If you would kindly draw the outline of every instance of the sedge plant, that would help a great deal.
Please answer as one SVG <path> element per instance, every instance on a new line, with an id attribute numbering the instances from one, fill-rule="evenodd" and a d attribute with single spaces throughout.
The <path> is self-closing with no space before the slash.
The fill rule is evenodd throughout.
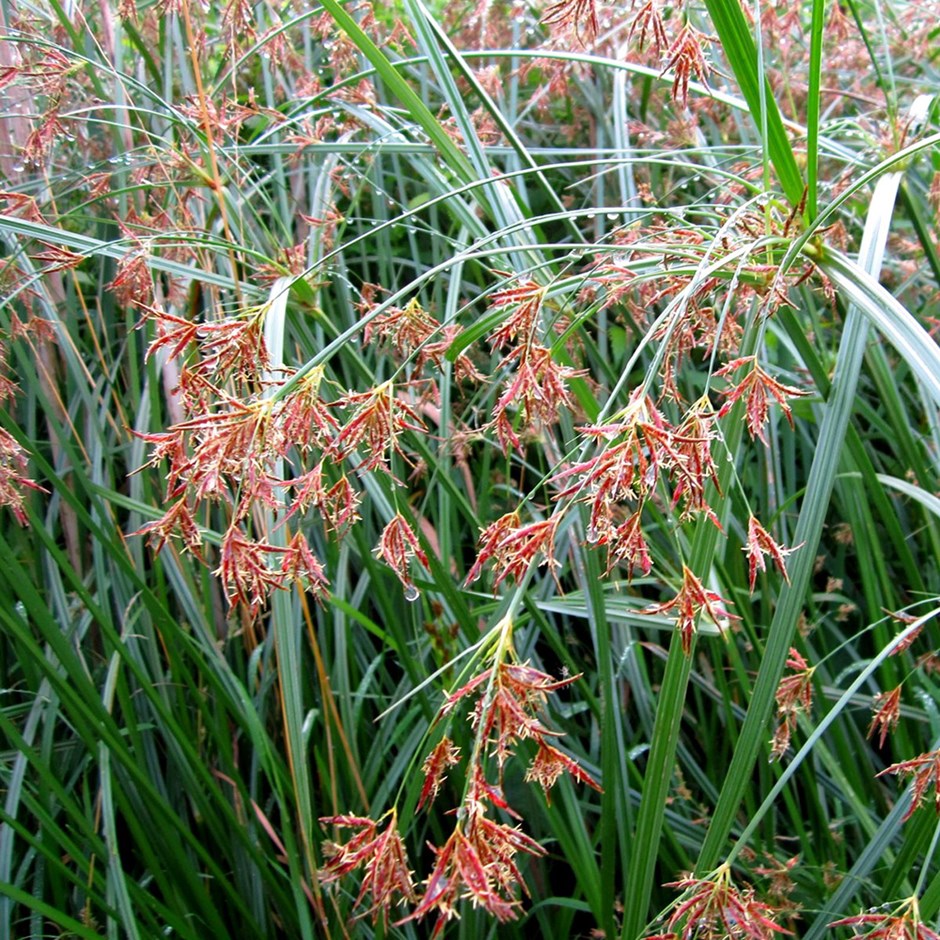
<path id="1" fill-rule="evenodd" d="M 938 10 L 928 2 L 565 1 L 462 4 L 158 0 L 0 2 L 0 399 L 0 653 L 3 673 L 0 934 L 13 937 L 540 937 L 700 938 L 831 937 L 938 938 L 940 778 L 937 617 L 940 606 L 940 463 Z"/>

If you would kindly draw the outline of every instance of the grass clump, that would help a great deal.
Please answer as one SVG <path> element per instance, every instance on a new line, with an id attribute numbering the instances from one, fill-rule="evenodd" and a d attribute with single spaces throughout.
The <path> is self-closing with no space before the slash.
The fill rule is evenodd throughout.
<path id="1" fill-rule="evenodd" d="M 0 449 L 3 795 L 0 823 L 0 934 L 19 937 L 605 936 L 610 937 L 935 937 L 940 895 L 936 615 L 940 611 L 938 261 L 937 20 L 923 4 L 570 3 L 465 5 L 271 4 L 122 3 L 0 5 L 0 164 L 5 180 L 0 197 Z"/>

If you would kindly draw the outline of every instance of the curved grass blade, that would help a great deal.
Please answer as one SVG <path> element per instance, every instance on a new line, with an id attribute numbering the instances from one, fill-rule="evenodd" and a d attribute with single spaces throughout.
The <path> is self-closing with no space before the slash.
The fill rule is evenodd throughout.
<path id="1" fill-rule="evenodd" d="M 758 755 L 767 737 L 767 723 L 774 706 L 774 697 L 793 638 L 813 571 L 813 567 L 851 416 L 867 338 L 867 322 L 861 310 L 854 304 L 849 304 L 830 390 L 793 542 L 803 546 L 791 561 L 789 583 L 784 586 L 778 599 L 761 664 L 733 758 L 696 865 L 696 871 L 701 874 L 714 870 L 721 857 Z M 901 172 L 893 172 L 880 178 L 872 198 L 860 249 L 859 268 L 876 275 L 880 269 Z"/>

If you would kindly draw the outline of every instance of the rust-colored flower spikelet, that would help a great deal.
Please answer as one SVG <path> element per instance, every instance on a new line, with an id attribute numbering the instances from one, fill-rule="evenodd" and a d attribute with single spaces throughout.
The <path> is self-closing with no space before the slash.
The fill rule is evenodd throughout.
<path id="1" fill-rule="evenodd" d="M 888 774 L 912 776 L 911 791 L 911 804 L 902 820 L 908 820 L 925 800 L 929 789 L 933 786 L 934 794 L 934 803 L 937 812 L 940 816 L 940 748 L 920 755 L 909 760 L 895 763 L 881 771 L 877 776 Z"/>
<path id="2" fill-rule="evenodd" d="M 446 355 L 461 332 L 461 327 L 456 324 L 442 325 L 421 307 L 417 299 L 413 299 L 404 308 L 390 307 L 370 321 L 364 329 L 363 342 L 369 343 L 376 339 L 391 347 L 402 360 L 412 359 L 416 373 L 430 363 L 439 371 L 443 370 Z M 483 378 L 467 355 L 461 351 L 455 358 L 453 364 L 455 379 L 477 381 Z M 359 308 L 366 316 L 376 304 L 370 299 L 365 299 Z"/>
<path id="3" fill-rule="evenodd" d="M 482 672 L 448 697 L 441 711 L 444 716 L 465 698 L 481 693 L 471 713 L 471 722 L 478 737 L 491 756 L 495 756 L 501 769 L 512 753 L 517 741 L 528 739 L 537 740 L 548 732 L 539 719 L 538 712 L 547 692 L 567 685 L 571 680 L 554 681 L 551 677 L 528 666 L 514 666 L 508 663 L 501 663 Z"/>
<path id="4" fill-rule="evenodd" d="M 782 679 L 776 693 L 776 700 L 779 708 L 788 710 L 796 708 L 808 713 L 811 709 L 813 689 L 811 680 L 816 667 L 810 667 L 804 658 L 795 648 L 791 646 L 785 666 L 795 671 Z"/>
<path id="5" fill-rule="evenodd" d="M 766 445 L 768 444 L 765 429 L 768 417 L 769 396 L 777 401 L 791 427 L 793 426 L 792 411 L 787 399 L 809 395 L 808 392 L 780 383 L 761 368 L 755 357 L 743 357 L 731 361 L 716 372 L 715 376 L 727 376 L 746 364 L 750 366 L 749 371 L 732 388 L 725 392 L 727 400 L 718 413 L 719 418 L 724 417 L 738 399 L 744 398 L 746 403 L 745 422 L 752 438 L 758 438 Z"/>
<path id="6" fill-rule="evenodd" d="M 533 280 L 519 278 L 509 286 L 494 293 L 490 299 L 490 310 L 500 315 L 500 323 L 488 335 L 489 344 L 495 350 L 509 349 L 497 367 L 508 373 L 498 396 L 488 428 L 494 429 L 504 453 L 508 454 L 522 446 L 521 434 L 534 438 L 542 429 L 556 423 L 560 407 L 571 408 L 573 403 L 567 384 L 570 379 L 582 375 L 581 371 L 556 362 L 546 335 L 553 329 L 563 332 L 566 320 L 557 317 L 552 327 L 543 324 L 542 312 L 547 289 Z"/>
<path id="7" fill-rule="evenodd" d="M 812 680 L 815 668 L 810 666 L 797 650 L 791 647 L 785 666 L 794 671 L 781 679 L 776 692 L 777 713 L 778 723 L 772 742 L 771 760 L 777 760 L 786 752 L 800 712 L 807 713 L 811 710 L 813 693 Z"/>
<path id="8" fill-rule="evenodd" d="M 39 170 L 45 168 L 47 159 L 58 139 L 70 136 L 65 125 L 60 118 L 60 114 L 55 105 L 39 117 L 39 123 L 29 134 L 25 141 L 21 152 L 24 162 L 29 166 Z"/>
<path id="9" fill-rule="evenodd" d="M 271 591 L 282 587 L 285 577 L 284 570 L 270 566 L 269 556 L 284 553 L 284 548 L 249 538 L 234 520 L 223 536 L 220 548 L 220 563 L 215 573 L 220 579 L 230 604 L 243 603 L 251 612 L 256 612 L 266 600 Z"/>
<path id="10" fill-rule="evenodd" d="M 196 521 L 187 498 L 183 496 L 172 504 L 160 518 L 145 524 L 132 535 L 149 535 L 155 553 L 159 553 L 172 538 L 180 538 L 184 548 L 198 558 L 202 558 L 202 532 Z"/>
<path id="11" fill-rule="evenodd" d="M 853 940 L 923 940 L 940 940 L 940 935 L 923 922 L 920 915 L 918 899 L 913 895 L 894 908 L 890 904 L 882 905 L 882 909 L 871 909 L 865 912 L 830 923 L 829 927 L 850 927 L 853 931 Z"/>
<path id="12" fill-rule="evenodd" d="M 295 583 L 310 591 L 317 599 L 322 600 L 329 595 L 329 582 L 322 563 L 310 547 L 303 533 L 297 532 L 291 538 L 282 555 L 281 572 L 284 576 L 285 583 Z"/>
<path id="13" fill-rule="evenodd" d="M 687 105 L 689 84 L 693 75 L 702 83 L 707 85 L 707 77 L 710 72 L 710 68 L 705 58 L 702 45 L 709 37 L 687 23 L 674 40 L 665 54 L 666 62 L 662 74 L 670 69 L 674 70 L 672 93 L 673 100 L 684 107 Z"/>
<path id="14" fill-rule="evenodd" d="M 296 382 L 289 394 L 278 403 L 277 412 L 281 434 L 287 443 L 305 453 L 314 449 L 327 450 L 330 446 L 333 438 L 339 428 L 339 424 L 321 397 L 321 388 L 324 377 L 324 368 L 320 366 L 312 369 Z"/>
<path id="15" fill-rule="evenodd" d="M 711 453 L 711 444 L 717 434 L 713 413 L 706 412 L 707 402 L 703 400 L 695 404 L 688 412 L 682 423 L 671 436 L 669 446 L 674 456 L 671 468 L 675 484 L 673 495 L 673 506 L 682 506 L 681 519 L 689 518 L 696 514 L 703 514 L 721 530 L 721 525 L 707 499 L 709 481 L 713 484 L 716 492 L 720 495 L 721 491 L 716 464 Z"/>
<path id="16" fill-rule="evenodd" d="M 652 570 L 652 562 L 648 547 L 642 531 L 641 523 L 642 509 L 638 509 L 626 520 L 614 528 L 609 536 L 605 536 L 608 546 L 608 555 L 607 574 L 617 563 L 626 565 L 629 580 L 636 568 L 645 578 Z"/>
<path id="17" fill-rule="evenodd" d="M 546 25 L 573 30 L 574 34 L 582 43 L 591 41 L 596 37 L 599 27 L 595 0 L 558 0 L 548 7 L 541 18 L 541 22 Z"/>
<path id="18" fill-rule="evenodd" d="M 775 910 L 759 899 L 751 886 L 737 887 L 731 877 L 730 865 L 723 865 L 714 873 L 704 878 L 687 877 L 667 885 L 680 891 L 681 895 L 672 908 L 666 923 L 672 935 L 679 940 L 692 940 L 696 938 L 727 938 L 737 940 L 766 940 L 791 932 L 775 922 Z"/>
<path id="19" fill-rule="evenodd" d="M 928 621 L 924 620 L 917 629 L 913 630 L 899 643 L 893 649 L 891 655 L 897 655 L 910 648 L 922 632 Z M 886 611 L 893 619 L 906 626 L 914 624 L 919 618 L 911 614 L 904 612 L 897 612 Z"/>
<path id="20" fill-rule="evenodd" d="M 600 791 L 600 785 L 572 759 L 558 750 L 549 740 L 559 737 L 542 723 L 540 714 L 549 694 L 570 685 L 579 679 L 579 675 L 556 679 L 524 662 L 504 661 L 481 672 L 447 698 L 441 711 L 442 716 L 452 712 L 458 703 L 475 695 L 479 697 L 471 713 L 471 721 L 483 752 L 496 758 L 500 771 L 512 753 L 518 740 L 531 740 L 547 750 L 538 752 L 530 765 L 527 777 L 540 783 L 546 791 L 566 771 L 576 780 Z M 548 764 L 552 764 L 552 774 L 548 773 Z"/>
<path id="21" fill-rule="evenodd" d="M 293 487 L 293 500 L 286 519 L 298 512 L 305 513 L 311 508 L 316 509 L 327 531 L 340 536 L 360 518 L 358 511 L 360 496 L 344 474 L 332 485 L 325 474 L 325 460 L 321 461 L 299 477 L 281 482 L 280 487 Z"/>
<path id="22" fill-rule="evenodd" d="M 490 298 L 490 310 L 508 310 L 506 318 L 488 336 L 489 343 L 495 350 L 514 344 L 527 345 L 536 339 L 542 307 L 546 293 L 546 289 L 533 280 L 525 279 L 512 286 L 495 292 Z"/>
<path id="23" fill-rule="evenodd" d="M 879 748 L 884 747 L 887 735 L 896 728 L 900 718 L 900 701 L 902 686 L 900 685 L 891 690 L 877 694 L 872 701 L 872 718 L 866 737 L 871 738 L 875 732 L 879 732 L 878 744 Z"/>
<path id="24" fill-rule="evenodd" d="M 44 273 L 48 273 L 73 269 L 77 267 L 86 259 L 85 255 L 70 250 L 65 247 L 43 243 L 47 246 L 43 251 L 37 252 L 32 255 L 33 260 L 42 262 L 45 266 Z"/>
<path id="25" fill-rule="evenodd" d="M 525 891 L 525 884 L 514 858 L 521 852 L 538 858 L 546 852 L 536 841 L 515 827 L 494 821 L 484 814 L 487 793 L 472 792 L 464 807 L 469 807 L 443 846 L 434 849 L 436 858 L 434 867 L 425 883 L 424 893 L 413 913 L 403 920 L 410 921 L 436 913 L 438 918 L 431 937 L 439 936 L 448 921 L 457 916 L 457 903 L 468 899 L 475 907 L 481 907 L 502 923 L 518 917 L 520 902 L 516 895 L 518 885 Z"/>
<path id="26" fill-rule="evenodd" d="M 583 783 L 600 793 L 601 787 L 574 759 L 546 741 L 544 737 L 539 739 L 537 752 L 525 775 L 525 780 L 537 782 L 542 788 L 546 797 L 546 801 L 550 803 L 550 791 L 560 777 L 567 773 L 577 782 Z"/>
<path id="27" fill-rule="evenodd" d="M 588 269 L 587 275 L 590 279 L 587 288 L 590 292 L 589 299 L 600 303 L 602 310 L 626 301 L 636 289 L 637 274 L 632 268 L 628 267 L 624 258 L 605 259 L 599 260 Z M 645 313 L 640 317 L 640 322 L 646 323 Z"/>
<path id="28" fill-rule="evenodd" d="M 358 831 L 343 845 L 332 842 L 324 843 L 325 863 L 320 871 L 320 881 L 329 885 L 363 865 L 364 871 L 356 906 L 361 906 L 368 895 L 372 903 L 358 917 L 371 916 L 373 923 L 386 918 L 391 907 L 406 901 L 415 902 L 417 898 L 404 845 L 397 827 L 397 814 L 392 810 L 387 815 L 389 822 L 383 831 L 379 832 L 379 823 L 365 817 L 342 815 L 319 818 L 321 825 Z"/>
<path id="29" fill-rule="evenodd" d="M 601 441 L 601 449 L 594 457 L 564 469 L 555 475 L 552 482 L 564 484 L 558 496 L 571 496 L 591 506 L 587 537 L 589 543 L 609 546 L 609 565 L 625 559 L 640 566 L 648 574 L 650 562 L 638 524 L 643 505 L 664 477 L 672 483 L 672 504 L 681 507 L 681 518 L 702 513 L 720 528 L 719 521 L 709 503 L 709 483 L 720 493 L 717 466 L 711 452 L 711 444 L 717 434 L 713 418 L 702 399 L 689 408 L 678 428 L 666 420 L 649 398 L 636 393 L 620 416 L 607 424 L 579 428 L 583 435 Z M 616 507 L 639 503 L 628 522 L 617 525 L 614 520 L 623 516 Z"/>
<path id="30" fill-rule="evenodd" d="M 688 655 L 691 653 L 692 640 L 697 630 L 697 625 L 701 616 L 705 616 L 721 630 L 726 629 L 730 621 L 740 619 L 726 609 L 727 602 L 716 592 L 705 588 L 697 577 L 687 566 L 683 565 L 683 583 L 677 594 L 669 601 L 641 609 L 639 613 L 648 615 L 663 614 L 676 614 L 676 629 L 681 637 L 683 651 Z"/>
<path id="31" fill-rule="evenodd" d="M 501 663 L 496 669 L 495 691 L 491 697 L 481 697 L 471 719 L 484 741 L 489 742 L 501 767 L 512 753 L 514 741 L 530 739 L 540 742 L 551 732 L 542 724 L 539 713 L 548 692 L 570 685 L 571 679 L 557 680 L 527 664 Z"/>
<path id="32" fill-rule="evenodd" d="M 235 501 L 237 491 L 239 506 L 235 511 L 243 516 L 253 501 L 257 500 L 273 505 L 273 486 L 269 472 L 271 460 L 283 453 L 284 441 L 270 400 L 252 400 L 244 401 L 226 396 L 222 400 L 224 407 L 180 423 L 168 429 L 171 435 L 177 435 L 177 442 L 167 440 L 166 445 L 173 448 L 174 460 L 168 475 L 168 494 L 173 498 L 187 488 L 197 502 L 209 499 Z M 185 438 L 193 444 L 191 456 L 185 455 Z"/>
<path id="33" fill-rule="evenodd" d="M 720 321 L 712 305 L 710 295 L 718 285 L 717 279 L 709 278 L 696 286 L 693 293 L 672 316 L 653 332 L 653 338 L 662 341 L 662 363 L 660 369 L 662 397 L 680 403 L 684 400 L 677 383 L 678 372 L 683 362 L 690 360 L 693 352 L 717 349 L 724 353 L 736 347 L 734 341 L 739 334 L 739 327 L 733 314 Z M 667 278 L 665 288 L 660 288 L 657 294 L 665 297 L 691 287 L 692 279 L 686 275 Z M 685 236 L 685 232 L 675 232 L 673 236 L 677 239 Z M 648 301 L 655 304 L 659 298 L 655 296 Z"/>
<path id="34" fill-rule="evenodd" d="M 933 651 L 929 651 L 919 656 L 916 662 L 917 668 L 923 669 L 926 675 L 940 675 L 940 653 Z"/>
<path id="35" fill-rule="evenodd" d="M 674 428 L 668 423 L 648 397 L 636 392 L 630 402 L 617 419 L 605 424 L 578 428 L 582 435 L 601 442 L 601 449 L 594 457 L 565 469 L 554 476 L 552 482 L 565 484 L 558 497 L 573 496 L 591 505 L 591 523 L 588 534 L 589 542 L 603 544 L 610 535 L 609 524 L 613 518 L 612 505 L 642 501 L 655 489 L 661 475 L 682 460 L 673 441 Z"/>
<path id="36" fill-rule="evenodd" d="M 35 197 L 31 195 L 9 190 L 0 190 L 0 201 L 3 205 L 4 214 L 15 215 L 39 224 L 48 224 Z M 0 90 L 6 83 L 2 77 L 16 71 L 15 69 L 0 70 Z"/>
<path id="37" fill-rule="evenodd" d="M 133 302 L 142 309 L 143 315 L 136 325 L 136 329 L 141 329 L 149 321 L 156 323 L 157 337 L 149 344 L 144 360 L 149 361 L 160 349 L 166 349 L 169 359 L 175 359 L 182 355 L 187 348 L 197 340 L 199 325 L 191 320 L 171 314 L 164 309 L 146 303 L 145 298 L 149 297 L 152 287 L 146 262 L 140 259 L 147 274 L 147 286 L 143 291 L 132 283 L 132 269 L 129 262 L 122 271 L 119 263 L 119 275 L 125 276 L 120 282 L 117 277 L 108 287 L 118 292 L 119 300 L 125 303 L 131 302 L 131 297 L 123 292 L 132 292 L 135 296 L 140 289 L 140 299 Z"/>
<path id="38" fill-rule="evenodd" d="M 659 0 L 649 0 L 641 4 L 631 23 L 629 35 L 631 40 L 636 38 L 639 49 L 643 50 L 649 42 L 653 51 L 658 54 L 662 54 L 669 44 L 668 37 L 660 8 Z"/>
<path id="39" fill-rule="evenodd" d="M 38 59 L 25 60 L 11 66 L 7 66 L 0 70 L 0 89 L 18 80 L 40 92 L 47 94 L 51 97 L 61 96 L 69 74 L 81 68 L 80 64 L 72 61 L 62 52 L 54 48 L 40 49 L 41 55 Z"/>
<path id="40" fill-rule="evenodd" d="M 11 434 L 0 427 L 0 506 L 8 506 L 19 524 L 25 527 L 28 523 L 28 517 L 25 508 L 25 490 L 31 490 L 47 493 L 45 489 L 26 475 L 28 462 L 25 451 Z"/>
<path id="41" fill-rule="evenodd" d="M 754 590 L 758 571 L 766 571 L 765 555 L 771 559 L 787 584 L 789 584 L 789 577 L 786 567 L 786 556 L 796 550 L 799 546 L 787 549 L 777 544 L 753 515 L 748 520 L 747 544 L 743 549 L 747 555 L 749 567 L 749 581 L 750 591 Z"/>
<path id="42" fill-rule="evenodd" d="M 431 317 L 421 306 L 417 299 L 413 299 L 404 308 L 390 307 L 366 325 L 363 335 L 363 342 L 367 344 L 376 339 L 383 341 L 393 349 L 402 359 L 406 359 L 430 339 L 440 328 L 440 324 Z"/>
<path id="43" fill-rule="evenodd" d="M 367 454 L 360 468 L 364 471 L 378 469 L 389 471 L 390 454 L 397 453 L 407 459 L 400 445 L 399 435 L 406 430 L 425 431 L 425 426 L 416 411 L 399 396 L 392 382 L 386 381 L 373 389 L 360 393 L 352 393 L 332 403 L 333 407 L 346 407 L 352 409 L 352 413 L 334 440 L 332 450 L 336 457 L 341 460 L 346 458 L 362 444 Z"/>
<path id="44" fill-rule="evenodd" d="M 559 513 L 547 519 L 525 524 L 520 523 L 518 512 L 514 511 L 501 517 L 482 531 L 477 557 L 467 576 L 467 583 L 472 583 L 479 578 L 486 563 L 491 561 L 495 570 L 494 590 L 509 576 L 519 582 L 531 564 L 547 565 L 553 573 L 561 566 L 555 557 L 555 536 L 562 517 Z"/>
<path id="45" fill-rule="evenodd" d="M 217 381 L 221 377 L 230 375 L 242 380 L 254 380 L 270 367 L 270 356 L 264 336 L 264 325 L 268 309 L 267 305 L 262 305 L 240 316 L 226 318 L 218 321 L 198 324 L 198 331 L 201 359 L 196 368 L 201 373 L 212 377 Z"/>
<path id="46" fill-rule="evenodd" d="M 470 584 L 478 580 L 482 573 L 484 564 L 492 558 L 496 557 L 501 543 L 517 530 L 521 522 L 518 509 L 500 517 L 482 530 L 479 540 L 477 557 L 466 578 L 466 583 Z"/>
<path id="47" fill-rule="evenodd" d="M 768 864 L 760 866 L 755 866 L 753 870 L 755 874 L 769 878 L 767 893 L 768 897 L 776 900 L 779 906 L 784 907 L 792 903 L 788 899 L 797 886 L 792 874 L 798 867 L 802 857 L 798 854 L 782 861 L 770 855 L 766 856 Z"/>
<path id="48" fill-rule="evenodd" d="M 551 425 L 556 421 L 560 407 L 571 407 L 572 401 L 567 381 L 586 373 L 555 362 L 549 348 L 533 342 L 515 348 L 500 362 L 500 368 L 515 364 L 515 368 L 505 382 L 500 396 L 493 410 L 493 423 L 504 454 L 520 447 L 520 441 L 510 414 L 510 409 L 517 412 L 525 428 L 534 434 L 541 427 Z"/>
<path id="49" fill-rule="evenodd" d="M 402 584 L 406 600 L 413 601 L 418 598 L 419 592 L 411 576 L 411 565 L 414 560 L 427 571 L 430 571 L 429 560 L 419 541 L 418 537 L 402 514 L 398 512 L 385 527 L 381 535 L 379 543 L 375 550 L 376 556 L 385 562 L 394 572 Z"/>
<path id="50" fill-rule="evenodd" d="M 433 749 L 425 760 L 422 769 L 425 779 L 417 806 L 419 810 L 425 805 L 435 801 L 449 768 L 458 764 L 460 760 L 460 749 L 445 735 Z"/>
<path id="51" fill-rule="evenodd" d="M 228 37 L 228 47 L 227 52 L 230 54 L 236 50 L 240 44 L 250 45 L 257 39 L 255 27 L 254 13 L 250 0 L 228 0 L 223 9 L 221 25 L 223 34 Z"/>
<path id="52" fill-rule="evenodd" d="M 415 368 L 420 369 L 431 363 L 439 372 L 444 370 L 445 358 L 449 353 L 462 331 L 461 326 L 454 324 L 449 324 L 439 329 L 439 339 L 426 342 L 419 348 L 415 357 Z M 453 360 L 453 374 L 456 381 L 480 382 L 485 378 L 474 365 L 467 353 L 460 351 Z"/>
<path id="53" fill-rule="evenodd" d="M 271 288 L 280 277 L 285 276 L 295 278 L 303 277 L 307 267 L 307 245 L 303 242 L 296 245 L 281 247 L 272 261 L 262 263 L 256 268 L 255 276 L 259 283 Z M 259 111 L 247 107 L 243 113 L 247 117 L 258 117 Z"/>

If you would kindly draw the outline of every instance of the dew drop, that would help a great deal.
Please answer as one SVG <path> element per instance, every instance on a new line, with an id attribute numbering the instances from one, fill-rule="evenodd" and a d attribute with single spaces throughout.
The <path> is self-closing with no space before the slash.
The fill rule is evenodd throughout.
<path id="1" fill-rule="evenodd" d="M 596 527 L 592 526 L 589 526 L 586 532 L 586 539 L 588 543 L 592 544 L 596 544 L 599 539 L 599 533 Z"/>
<path id="2" fill-rule="evenodd" d="M 404 593 L 405 600 L 409 602 L 414 602 L 419 598 L 420 594 L 418 590 L 414 584 L 409 584 L 405 586 Z"/>

